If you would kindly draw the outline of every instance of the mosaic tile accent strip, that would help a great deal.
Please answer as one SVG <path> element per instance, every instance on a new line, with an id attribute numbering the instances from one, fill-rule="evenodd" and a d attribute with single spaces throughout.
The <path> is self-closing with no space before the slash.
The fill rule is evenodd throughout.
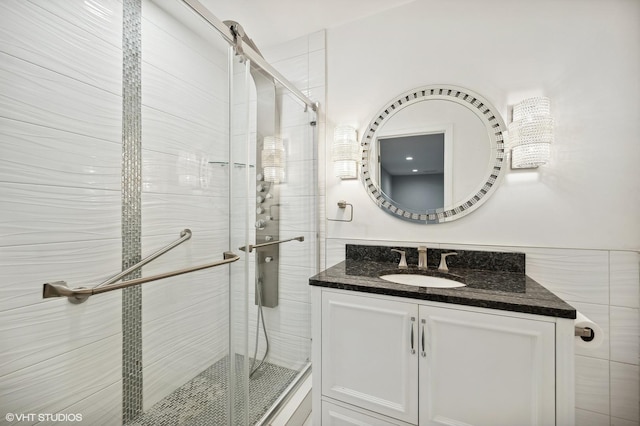
<path id="1" fill-rule="evenodd" d="M 123 72 L 122 187 L 122 266 L 123 270 L 133 265 L 141 260 L 141 192 L 142 188 L 141 129 L 141 19 L 142 9 L 141 0 L 123 0 Z M 140 415 L 143 410 L 142 345 L 142 310 L 141 287 L 135 286 L 122 290 L 122 327 L 123 421 L 123 425 Z M 126 280 L 140 277 L 142 271 L 138 270 L 124 278 Z"/>
<path id="2" fill-rule="evenodd" d="M 228 414 L 229 382 L 230 358 L 226 356 L 163 399 L 157 403 L 138 418 L 128 424 L 128 426 L 167 426 L 182 425 L 199 426 L 226 425 L 230 424 Z M 249 395 L 249 424 L 256 424 L 297 375 L 296 371 L 265 362 L 261 368 L 262 375 L 250 380 Z M 242 355 L 236 355 L 236 377 L 241 377 L 243 373 Z M 244 390 L 243 381 L 239 379 L 236 391 L 237 396 L 236 401 L 241 401 Z"/>

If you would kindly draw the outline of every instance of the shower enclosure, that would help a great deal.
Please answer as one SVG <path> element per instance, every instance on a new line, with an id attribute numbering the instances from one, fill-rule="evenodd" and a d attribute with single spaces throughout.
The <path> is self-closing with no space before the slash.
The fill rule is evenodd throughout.
<path id="1" fill-rule="evenodd" d="M 16 38 L 4 31 L 0 50 L 5 78 L 2 116 L 3 145 L 1 183 L 8 199 L 27 201 L 3 204 L 4 223 L 19 231 L 2 229 L 3 303 L 0 307 L 4 325 L 0 386 L 0 408 L 6 413 L 75 413 L 91 424 L 164 425 L 251 425 L 265 422 L 310 372 L 310 308 L 307 279 L 318 271 L 316 106 L 264 60 L 239 23 L 222 22 L 195 0 L 32 0 L 4 2 L 0 11 L 3 27 L 12 27 Z M 125 281 L 184 270 L 237 256 L 236 261 L 90 296 L 84 300 L 68 300 L 58 292 L 95 286 L 169 244 L 171 249 L 120 279 Z M 41 60 L 31 52 L 65 52 L 69 48 L 79 62 Z M 37 244 L 19 239 L 37 234 Z M 54 135 L 40 138 L 31 128 Z"/>
<path id="2" fill-rule="evenodd" d="M 124 400 L 125 423 L 133 424 L 258 424 L 296 380 L 303 378 L 310 366 L 310 313 L 306 279 L 318 269 L 316 224 L 316 107 L 299 92 L 291 93 L 283 76 L 270 74 L 267 62 L 247 51 L 258 49 L 237 22 L 222 23 L 198 2 L 173 2 L 143 3 L 142 12 L 142 181 L 142 241 L 165 233 L 167 222 L 192 229 L 191 252 L 204 258 L 231 251 L 240 256 L 240 260 L 227 266 L 142 287 L 141 316 L 142 406 L 136 406 L 138 394 Z M 168 155 L 175 157 L 179 185 L 145 190 L 146 174 L 167 173 L 154 165 L 167 164 L 161 157 Z M 126 365 L 128 355 L 136 359 L 137 351 L 122 355 Z M 164 111 L 154 107 L 155 102 L 169 107 Z M 161 224 L 164 229 L 154 229 L 154 223 Z M 146 220 L 161 215 L 161 220 Z"/>

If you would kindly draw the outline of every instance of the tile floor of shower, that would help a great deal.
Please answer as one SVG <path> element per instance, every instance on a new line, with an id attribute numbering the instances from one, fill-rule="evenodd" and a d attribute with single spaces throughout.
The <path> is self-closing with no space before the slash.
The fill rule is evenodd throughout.
<path id="1" fill-rule="evenodd" d="M 228 381 L 230 364 L 228 355 L 214 364 L 157 403 L 132 422 L 128 422 L 126 426 L 162 426 L 167 425 L 210 426 L 229 425 L 227 406 L 229 385 Z M 250 379 L 248 419 L 251 425 L 256 424 L 299 373 L 290 369 L 265 362 L 257 373 L 254 378 Z M 239 369 L 243 368 L 242 355 L 236 355 L 236 364 Z M 237 392 L 238 397 L 244 392 L 243 383 L 239 380 Z M 236 406 L 235 413 L 241 413 L 241 407 Z M 239 370 L 236 377 L 242 377 Z M 311 424 L 309 419 L 305 424 Z"/>

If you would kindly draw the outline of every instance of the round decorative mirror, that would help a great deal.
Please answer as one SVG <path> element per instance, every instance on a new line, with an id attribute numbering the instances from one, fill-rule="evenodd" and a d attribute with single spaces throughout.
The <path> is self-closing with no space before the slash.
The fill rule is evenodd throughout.
<path id="1" fill-rule="evenodd" d="M 455 220 L 477 209 L 495 189 L 504 172 L 505 162 L 505 150 L 503 136 L 505 125 L 499 113 L 488 101 L 470 90 L 448 85 L 430 85 L 407 92 L 395 98 L 373 118 L 362 138 L 362 180 L 367 191 L 376 204 L 389 214 L 402 219 L 418 223 L 433 224 Z"/>

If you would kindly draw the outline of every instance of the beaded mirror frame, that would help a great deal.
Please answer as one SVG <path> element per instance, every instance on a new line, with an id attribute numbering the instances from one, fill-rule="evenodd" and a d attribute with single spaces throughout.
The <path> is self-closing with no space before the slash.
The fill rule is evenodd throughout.
<path id="1" fill-rule="evenodd" d="M 411 222 L 427 224 L 434 224 L 452 221 L 461 218 L 475 210 L 494 192 L 505 172 L 507 162 L 504 135 L 506 128 L 504 121 L 494 106 L 485 99 L 473 91 L 456 86 L 446 85 L 429 85 L 406 92 L 395 98 L 375 115 L 364 134 L 362 140 L 361 179 L 367 192 L 372 199 L 381 209 L 395 217 Z M 422 211 L 414 211 L 401 206 L 385 194 L 380 188 L 379 184 L 373 181 L 371 175 L 371 167 L 369 158 L 372 146 L 376 141 L 376 131 L 390 118 L 398 112 L 406 107 L 419 102 L 432 99 L 452 101 L 464 106 L 476 114 L 484 124 L 488 134 L 492 155 L 486 176 L 476 191 L 471 193 L 468 199 L 437 209 Z M 372 162 L 374 168 L 378 162 Z M 486 138 L 481 141 L 486 144 Z"/>

